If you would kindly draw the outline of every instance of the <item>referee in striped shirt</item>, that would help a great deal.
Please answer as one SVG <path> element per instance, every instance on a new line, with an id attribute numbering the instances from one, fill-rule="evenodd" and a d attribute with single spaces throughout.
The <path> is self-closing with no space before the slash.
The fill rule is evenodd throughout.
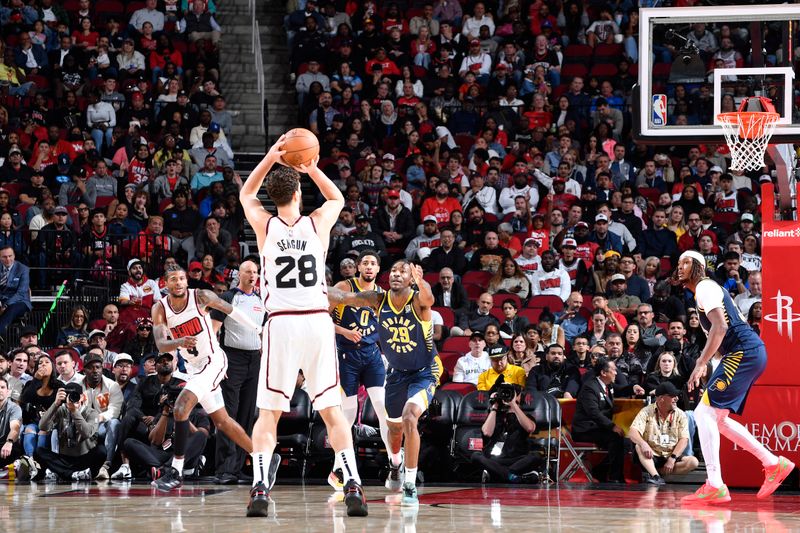
<path id="1" fill-rule="evenodd" d="M 219 333 L 220 343 L 228 358 L 227 378 L 221 383 L 222 392 L 226 408 L 231 416 L 250 434 L 254 425 L 258 378 L 260 369 L 261 349 L 261 337 L 251 329 L 220 312 L 213 310 L 211 316 L 214 329 Z M 264 324 L 265 309 L 260 297 L 255 289 L 259 274 L 257 264 L 251 260 L 245 260 L 240 264 L 238 286 L 224 293 L 220 297 L 245 313 L 254 323 Z M 216 468 L 217 482 L 221 484 L 234 484 L 238 482 L 245 459 L 245 452 L 239 448 L 224 434 L 216 432 Z"/>

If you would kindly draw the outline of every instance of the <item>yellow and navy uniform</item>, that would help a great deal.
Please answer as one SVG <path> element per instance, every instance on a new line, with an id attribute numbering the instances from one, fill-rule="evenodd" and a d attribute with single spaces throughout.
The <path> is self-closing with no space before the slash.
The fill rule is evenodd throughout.
<path id="1" fill-rule="evenodd" d="M 336 340 L 339 362 L 340 385 L 346 397 L 357 395 L 359 387 L 362 383 L 367 389 L 384 386 L 386 373 L 379 346 L 378 320 L 373 309 L 369 307 L 355 307 L 339 304 L 332 312 L 334 323 L 347 329 L 357 329 L 361 335 L 361 340 L 357 343 L 352 342 L 342 335 L 336 334 Z M 357 293 L 364 291 L 356 279 L 348 279 L 349 291 Z M 383 292 L 382 288 L 375 286 L 375 292 Z"/>
<path id="2" fill-rule="evenodd" d="M 701 327 L 707 334 L 712 324 L 706 313 L 718 308 L 722 310 L 727 328 L 719 350 L 723 357 L 719 365 L 709 379 L 703 399 L 709 405 L 741 414 L 750 388 L 763 372 L 768 362 L 764 343 L 744 318 L 728 292 L 713 280 L 706 278 L 697 283 L 695 297 L 697 303 Z"/>
<path id="3" fill-rule="evenodd" d="M 443 367 L 437 354 L 433 339 L 433 321 L 419 319 L 413 305 L 413 299 L 416 293 L 412 291 L 402 306 L 396 309 L 392 303 L 389 292 L 384 293 L 378 312 L 380 343 L 389 367 L 386 379 L 386 402 L 387 414 L 390 419 L 400 418 L 406 402 L 412 402 L 426 409 L 435 392 Z"/>

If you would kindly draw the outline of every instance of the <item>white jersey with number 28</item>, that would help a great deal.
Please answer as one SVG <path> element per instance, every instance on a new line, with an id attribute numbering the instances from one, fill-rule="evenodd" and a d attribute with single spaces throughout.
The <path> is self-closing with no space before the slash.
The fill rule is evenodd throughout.
<path id="1" fill-rule="evenodd" d="M 262 298 L 267 312 L 328 309 L 327 290 L 325 276 L 325 261 L 326 249 L 316 232 L 315 224 L 309 216 L 301 216 L 291 225 L 277 216 L 271 216 L 267 223 L 265 243 L 260 253 Z"/>

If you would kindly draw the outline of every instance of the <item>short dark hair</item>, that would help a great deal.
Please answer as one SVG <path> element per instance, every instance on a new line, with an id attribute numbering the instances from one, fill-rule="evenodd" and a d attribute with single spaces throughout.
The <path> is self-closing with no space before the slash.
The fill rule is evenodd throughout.
<path id="1" fill-rule="evenodd" d="M 380 256 L 375 250 L 369 249 L 363 249 L 358 255 L 356 262 L 357 265 L 366 257 L 370 256 L 375 258 L 380 267 L 381 261 Z"/>
<path id="2" fill-rule="evenodd" d="M 725 253 L 723 257 L 723 261 L 734 260 L 740 261 L 740 254 L 734 251 L 730 251 Z"/>
<path id="3" fill-rule="evenodd" d="M 515 299 L 507 298 L 502 301 L 502 305 L 504 306 L 507 304 L 511 305 L 514 309 L 518 309 L 518 305 Z"/>
<path id="4" fill-rule="evenodd" d="M 64 355 L 65 355 L 69 356 L 72 360 L 72 353 L 68 350 L 59 350 L 61 351 L 57 351 L 54 355 L 54 360 Z"/>
<path id="5" fill-rule="evenodd" d="M 605 356 L 602 356 L 597 358 L 596 362 L 593 368 L 596 377 L 600 376 L 601 372 L 608 370 L 612 361 L 612 360 Z"/>
<path id="6" fill-rule="evenodd" d="M 278 207 L 287 205 L 291 202 L 293 194 L 300 188 L 300 176 L 298 172 L 291 168 L 283 166 L 280 166 L 269 173 L 267 177 L 266 191 L 270 198 Z"/>

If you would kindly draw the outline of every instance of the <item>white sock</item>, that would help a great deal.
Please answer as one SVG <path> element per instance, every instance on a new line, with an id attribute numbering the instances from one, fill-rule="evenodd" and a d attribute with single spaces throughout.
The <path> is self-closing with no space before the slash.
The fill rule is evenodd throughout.
<path id="1" fill-rule="evenodd" d="M 721 473 L 719 453 L 720 445 L 720 436 L 715 409 L 701 401 L 695 410 L 695 418 L 700 441 L 707 472 L 707 482 L 713 487 L 718 488 L 723 485 Z"/>
<path id="2" fill-rule="evenodd" d="M 408 466 L 405 470 L 404 483 L 410 483 L 415 486 L 416 482 L 417 472 L 418 468 L 408 468 Z"/>
<path id="3" fill-rule="evenodd" d="M 340 463 L 342 470 L 345 485 L 352 478 L 356 483 L 361 484 L 361 480 L 357 470 L 355 455 L 353 448 L 348 448 L 340 451 L 336 454 L 339 458 Z"/>
<path id="4" fill-rule="evenodd" d="M 387 416 L 385 406 L 385 391 L 383 387 L 370 387 L 367 391 L 379 422 L 379 429 L 382 441 L 388 453 L 390 449 L 389 438 L 389 431 L 388 424 L 386 420 Z M 395 465 L 399 465 L 399 453 L 398 456 L 398 461 Z"/>
<path id="5" fill-rule="evenodd" d="M 719 430 L 721 434 L 733 442 L 739 447 L 744 449 L 753 455 L 766 467 L 773 466 L 778 464 L 778 457 L 773 454 L 760 442 L 741 424 L 737 421 L 727 416 L 719 423 Z"/>
<path id="6" fill-rule="evenodd" d="M 265 452 L 253 452 L 251 454 L 253 469 L 253 481 L 252 485 L 254 486 L 261 482 L 268 484 L 266 479 L 269 466 L 269 461 Z"/>
<path id="7" fill-rule="evenodd" d="M 183 476 L 184 458 L 181 458 L 173 457 L 172 462 L 172 467 L 176 469 L 179 475 Z"/>

